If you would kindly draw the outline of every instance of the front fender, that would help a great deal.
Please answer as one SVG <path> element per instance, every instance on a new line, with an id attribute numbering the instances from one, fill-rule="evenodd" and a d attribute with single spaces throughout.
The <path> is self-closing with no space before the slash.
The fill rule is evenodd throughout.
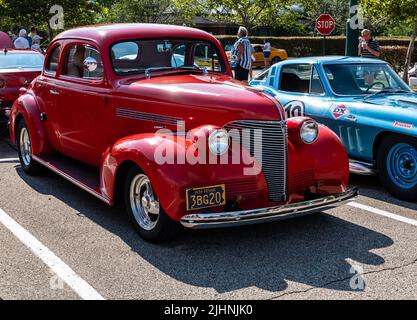
<path id="1" fill-rule="evenodd" d="M 201 187 L 222 184 L 226 184 L 226 198 L 228 194 L 228 187 L 235 182 L 244 187 L 249 186 L 252 199 L 240 199 L 239 206 L 244 209 L 268 206 L 268 195 L 266 181 L 262 172 L 252 176 L 243 176 L 244 164 L 238 164 L 197 164 L 192 164 L 187 161 L 178 161 L 179 152 L 195 152 L 192 141 L 184 139 L 180 141 L 175 137 L 169 137 L 156 134 L 138 134 L 121 139 L 106 151 L 103 160 L 101 176 L 101 193 L 107 196 L 113 203 L 115 196 L 115 185 L 118 172 L 122 165 L 128 161 L 136 163 L 149 178 L 159 199 L 161 205 L 164 210 L 172 219 L 179 221 L 186 212 L 186 205 L 185 192 L 186 188 Z M 158 146 L 163 146 L 172 152 L 176 160 L 175 163 L 168 163 L 162 164 L 155 160 L 155 156 Z M 247 190 L 241 190 L 243 194 Z M 224 208 L 213 208 L 215 210 Z"/>
<path id="2" fill-rule="evenodd" d="M 47 137 L 46 131 L 41 120 L 40 111 L 36 99 L 31 94 L 27 93 L 19 97 L 13 104 L 10 114 L 10 136 L 13 143 L 17 143 L 16 131 L 17 125 L 21 118 L 23 118 L 27 125 L 31 139 L 32 151 L 34 155 L 38 155 L 49 152 L 50 148 Z"/>
<path id="3" fill-rule="evenodd" d="M 348 156 L 342 142 L 336 134 L 326 126 L 319 124 L 319 134 L 315 142 L 311 144 L 307 144 L 289 139 L 288 144 L 289 151 L 288 154 L 289 186 L 293 199 L 301 198 L 300 190 L 297 190 L 300 181 L 311 180 L 317 188 L 315 192 L 319 194 L 332 194 L 346 191 L 349 183 L 349 161 Z"/>

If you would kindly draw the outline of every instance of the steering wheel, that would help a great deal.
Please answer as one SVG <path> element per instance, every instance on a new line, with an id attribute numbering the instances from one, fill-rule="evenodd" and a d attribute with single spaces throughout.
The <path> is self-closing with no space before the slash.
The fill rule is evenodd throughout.
<path id="1" fill-rule="evenodd" d="M 387 88 L 385 87 L 384 83 L 380 82 L 376 82 L 374 83 L 369 86 L 368 87 L 365 93 L 369 93 L 370 92 L 368 91 L 376 85 L 381 84 L 384 90 L 385 89 Z"/>

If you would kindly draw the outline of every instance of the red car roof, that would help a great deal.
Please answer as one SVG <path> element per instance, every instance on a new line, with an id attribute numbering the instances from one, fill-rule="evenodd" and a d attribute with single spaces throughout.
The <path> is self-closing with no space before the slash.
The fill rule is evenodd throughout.
<path id="1" fill-rule="evenodd" d="M 209 40 L 213 41 L 214 37 L 210 34 L 204 31 L 198 29 L 174 25 L 152 24 L 132 24 L 108 24 L 102 25 L 88 26 L 72 29 L 61 33 L 53 40 L 57 40 L 65 38 L 80 38 L 92 40 L 98 43 L 119 41 L 122 40 L 130 39 L 168 37 L 192 38 Z"/>

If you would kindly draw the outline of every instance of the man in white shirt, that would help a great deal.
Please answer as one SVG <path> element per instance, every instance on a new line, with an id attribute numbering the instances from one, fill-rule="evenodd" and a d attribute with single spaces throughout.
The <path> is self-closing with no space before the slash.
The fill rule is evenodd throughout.
<path id="1" fill-rule="evenodd" d="M 21 29 L 19 33 L 19 37 L 14 41 L 14 47 L 17 49 L 29 49 L 30 47 L 29 42 L 26 38 L 27 34 L 27 32 L 25 29 Z"/>

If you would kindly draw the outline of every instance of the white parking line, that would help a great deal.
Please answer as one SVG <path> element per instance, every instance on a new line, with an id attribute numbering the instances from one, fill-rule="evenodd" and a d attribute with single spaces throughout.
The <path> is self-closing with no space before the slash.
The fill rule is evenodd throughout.
<path id="1" fill-rule="evenodd" d="M 9 230 L 27 247 L 51 269 L 60 278 L 84 300 L 105 300 L 99 293 L 80 277 L 66 264 L 25 229 L 14 220 L 1 209 L 0 210 L 0 222 Z"/>
<path id="2" fill-rule="evenodd" d="M 351 202 L 347 204 L 349 205 L 356 208 L 371 212 L 382 216 L 396 220 L 402 222 L 415 226 L 417 226 L 417 220 L 412 219 L 402 216 L 395 214 L 379 209 L 365 205 L 355 202 Z"/>
<path id="3" fill-rule="evenodd" d="M 5 159 L 0 159 L 0 163 L 11 162 L 19 162 L 19 158 L 3 158 Z"/>

